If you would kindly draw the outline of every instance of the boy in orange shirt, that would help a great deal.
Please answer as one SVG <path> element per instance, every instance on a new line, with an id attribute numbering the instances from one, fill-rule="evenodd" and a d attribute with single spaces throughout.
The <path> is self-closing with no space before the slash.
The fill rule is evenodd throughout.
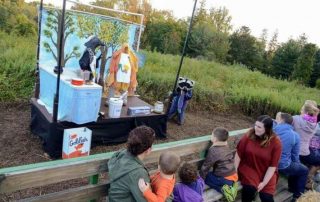
<path id="1" fill-rule="evenodd" d="M 144 194 L 143 195 L 148 202 L 164 202 L 171 194 L 173 190 L 175 183 L 175 174 L 179 167 L 180 161 L 180 157 L 177 155 L 171 152 L 165 152 L 160 155 L 158 169 L 159 169 L 155 174 L 150 177 L 152 190 L 151 191 L 150 185 L 151 184 L 147 183 L 141 178 L 138 183 L 140 191 Z"/>

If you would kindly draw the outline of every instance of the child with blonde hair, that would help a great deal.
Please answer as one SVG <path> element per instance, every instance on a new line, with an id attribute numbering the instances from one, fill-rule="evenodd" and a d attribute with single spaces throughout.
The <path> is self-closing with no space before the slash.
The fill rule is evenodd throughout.
<path id="1" fill-rule="evenodd" d="M 147 183 L 141 178 L 138 183 L 139 188 L 145 198 L 148 202 L 163 202 L 167 200 L 171 194 L 173 190 L 175 183 L 175 174 L 179 167 L 180 163 L 180 157 L 177 155 L 171 152 L 165 152 L 160 155 L 158 167 L 160 169 L 155 174 L 150 177 L 151 183 L 151 188 L 149 183 Z"/>
<path id="2" fill-rule="evenodd" d="M 315 101 L 311 100 L 306 100 L 301 110 L 301 114 L 293 116 L 293 126 L 295 131 L 299 134 L 301 142 L 300 145 L 300 154 L 299 152 L 301 162 L 306 165 L 310 166 L 308 178 L 308 182 L 306 187 L 310 189 L 313 182 L 313 176 L 316 171 L 316 167 L 320 165 L 320 156 L 316 153 L 309 149 L 311 139 L 315 135 L 317 128 L 317 117 L 319 113 L 319 110 Z"/>

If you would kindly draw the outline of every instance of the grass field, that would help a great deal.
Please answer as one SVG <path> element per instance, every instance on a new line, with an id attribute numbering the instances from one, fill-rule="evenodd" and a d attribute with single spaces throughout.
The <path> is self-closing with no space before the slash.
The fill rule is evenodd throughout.
<path id="1" fill-rule="evenodd" d="M 241 110 L 246 114 L 268 114 L 272 115 L 278 111 L 294 113 L 298 113 L 305 99 L 312 99 L 320 102 L 320 91 L 315 89 L 305 87 L 294 82 L 283 81 L 274 79 L 260 73 L 250 71 L 239 65 L 228 66 L 213 62 L 208 61 L 185 58 L 180 76 L 181 75 L 193 79 L 196 83 L 194 90 L 194 96 L 190 104 L 190 108 L 197 109 L 203 109 L 213 111 L 223 111 L 236 108 Z M 31 97 L 33 89 L 35 77 L 36 56 L 36 37 L 27 38 L 14 36 L 9 36 L 4 33 L 0 33 L 0 102 L 14 102 L 25 101 Z M 164 101 L 168 94 L 172 90 L 180 58 L 180 56 L 166 55 L 150 52 L 143 52 L 146 56 L 146 62 L 143 68 L 140 68 L 138 75 L 139 86 L 138 91 L 144 98 L 152 102 L 158 100 Z"/>
<path id="2" fill-rule="evenodd" d="M 312 99 L 320 102 L 320 91 L 316 89 L 306 87 L 296 83 L 274 79 L 258 72 L 253 72 L 239 65 L 228 66 L 217 63 L 187 58 L 185 59 L 180 76 L 185 76 L 196 81 L 194 93 L 194 97 L 191 103 L 193 107 L 199 107 L 205 109 L 222 111 L 232 106 L 238 107 L 247 114 L 273 114 L 278 111 L 294 113 L 299 113 L 301 106 L 306 99 Z M 162 55 L 158 53 L 144 52 L 146 55 L 146 63 L 139 73 L 140 91 L 145 96 L 161 100 L 166 96 L 168 91 L 172 90 L 180 58 L 179 56 L 166 55 Z"/>

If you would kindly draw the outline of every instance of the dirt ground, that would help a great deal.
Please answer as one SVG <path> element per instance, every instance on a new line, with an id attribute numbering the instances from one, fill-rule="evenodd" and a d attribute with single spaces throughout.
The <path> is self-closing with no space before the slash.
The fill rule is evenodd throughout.
<path id="1" fill-rule="evenodd" d="M 29 128 L 31 112 L 29 103 L 17 103 L 9 105 L 0 105 L 0 168 L 22 165 L 53 160 L 43 151 L 41 139 L 32 134 Z M 226 128 L 229 130 L 236 130 L 250 127 L 254 123 L 252 119 L 238 113 L 210 113 L 203 111 L 197 112 L 187 112 L 184 126 L 179 126 L 173 121 L 168 122 L 168 139 L 157 139 L 155 144 L 160 143 L 173 141 L 210 134 L 215 127 L 221 126 Z M 15 192 L 10 194 L 0 194 L 0 201 L 15 201 L 21 199 L 59 191 L 80 186 L 88 183 L 88 178 L 82 178 L 54 184 L 43 187 L 33 188 Z M 113 151 L 123 148 L 126 144 L 118 144 L 120 145 L 106 146 L 98 146 L 91 149 L 91 154 L 95 154 L 104 152 Z"/>
<path id="2" fill-rule="evenodd" d="M 27 103 L 22 103 L 18 104 L 15 104 L 11 106 L 0 106 L 0 168 L 22 165 L 52 160 L 44 152 L 42 148 L 42 144 L 39 138 L 31 133 L 29 129 L 30 119 L 30 105 Z M 210 134 L 213 128 L 220 126 L 227 128 L 229 130 L 236 130 L 250 127 L 253 122 L 251 118 L 244 116 L 239 113 L 235 114 L 227 113 L 210 113 L 203 111 L 197 112 L 187 112 L 184 126 L 179 126 L 173 121 L 168 122 L 168 138 L 164 140 L 156 140 L 156 144 L 166 142 L 180 140 L 188 138 Z M 95 154 L 105 152 L 118 150 L 126 145 L 124 144 L 118 144 L 120 145 L 106 146 L 98 146 L 91 149 L 91 154 Z"/>

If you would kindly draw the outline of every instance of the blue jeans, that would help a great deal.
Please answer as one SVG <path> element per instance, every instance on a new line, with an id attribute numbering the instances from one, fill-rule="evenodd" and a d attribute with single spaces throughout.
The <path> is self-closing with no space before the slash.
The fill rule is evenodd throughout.
<path id="1" fill-rule="evenodd" d="M 301 156 L 300 154 L 300 161 L 304 164 L 310 166 L 308 165 L 313 166 L 320 166 L 320 154 L 319 150 L 310 148 L 310 154 L 307 156 Z"/>
<path id="2" fill-rule="evenodd" d="M 185 111 L 187 106 L 188 101 L 185 101 L 185 102 L 182 107 L 181 112 L 180 114 L 177 109 L 178 109 L 178 101 L 179 97 L 177 96 L 175 96 L 172 101 L 172 104 L 168 113 L 168 117 L 169 119 L 174 118 L 172 117 L 176 114 L 178 114 L 178 121 L 179 125 L 183 124 L 184 122 L 185 115 Z"/>
<path id="3" fill-rule="evenodd" d="M 288 184 L 289 192 L 290 190 L 293 194 L 293 197 L 298 198 L 305 190 L 305 186 L 307 181 L 308 173 L 309 172 L 307 167 L 301 163 L 293 162 L 291 162 L 291 163 L 287 168 L 283 169 L 279 169 L 279 173 L 288 176 Z"/>
<path id="4" fill-rule="evenodd" d="M 230 180 L 228 180 L 223 177 L 217 176 L 215 175 L 211 172 L 209 172 L 206 177 L 205 182 L 209 187 L 214 189 L 219 192 L 222 193 L 222 188 L 225 184 L 226 185 L 232 186 L 234 182 Z"/>

